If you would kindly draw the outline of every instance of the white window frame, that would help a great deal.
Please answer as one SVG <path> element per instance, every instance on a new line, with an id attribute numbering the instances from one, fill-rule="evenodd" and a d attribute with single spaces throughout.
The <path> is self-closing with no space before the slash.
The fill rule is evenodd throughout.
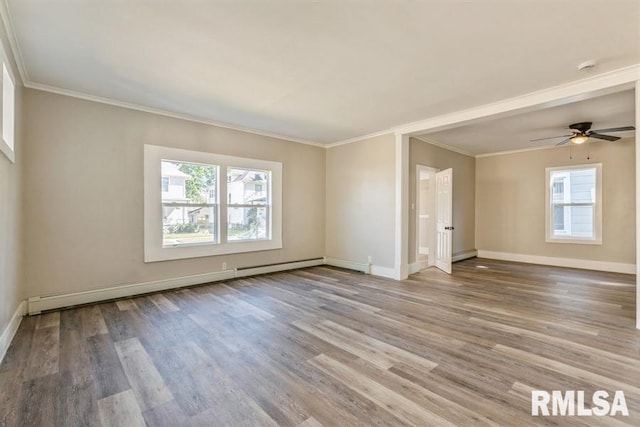
<path id="1" fill-rule="evenodd" d="M 578 165 L 546 168 L 545 215 L 545 231 L 546 237 L 545 241 L 549 243 L 562 243 L 579 244 L 602 245 L 602 164 L 600 163 Z M 566 236 L 559 236 L 554 234 L 553 224 L 554 224 L 554 204 L 552 199 L 552 187 L 551 176 L 553 172 L 566 172 L 563 180 L 564 184 L 564 203 L 570 203 L 571 192 L 570 179 L 570 172 L 578 169 L 595 169 L 596 174 L 595 197 L 593 216 L 593 237 L 571 236 L 571 225 L 565 224 L 565 228 Z"/>
<path id="2" fill-rule="evenodd" d="M 2 110 L 0 125 L 1 129 L 0 134 L 0 151 L 13 163 L 15 163 L 15 78 L 12 73 L 11 67 L 9 67 L 4 47 L 0 43 L 0 58 L 2 65 L 2 81 L 0 86 L 2 94 L 1 106 Z"/>
<path id="3" fill-rule="evenodd" d="M 152 262 L 268 250 L 282 249 L 282 163 L 271 161 L 245 158 L 151 145 L 144 145 L 144 262 Z M 163 247 L 162 227 L 163 223 L 162 212 L 161 161 L 169 159 L 178 162 L 207 164 L 219 166 L 219 204 L 219 243 L 184 245 Z M 269 239 L 227 241 L 227 187 L 226 176 L 228 168 L 241 168 L 271 171 L 271 234 Z"/>

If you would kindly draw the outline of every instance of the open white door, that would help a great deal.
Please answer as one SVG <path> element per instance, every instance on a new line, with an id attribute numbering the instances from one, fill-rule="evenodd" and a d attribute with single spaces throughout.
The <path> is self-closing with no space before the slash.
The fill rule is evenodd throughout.
<path id="1" fill-rule="evenodd" d="M 452 253 L 452 245 L 451 240 L 453 228 L 452 221 L 452 181 L 453 171 L 451 168 L 436 173 L 436 256 L 436 266 L 447 273 L 451 275 Z"/>

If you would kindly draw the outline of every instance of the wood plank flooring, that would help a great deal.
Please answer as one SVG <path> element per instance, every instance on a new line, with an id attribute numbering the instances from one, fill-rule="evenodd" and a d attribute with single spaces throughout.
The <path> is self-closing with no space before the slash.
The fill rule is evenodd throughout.
<path id="1" fill-rule="evenodd" d="M 473 259 L 454 264 L 452 276 L 430 269 L 399 282 L 328 267 L 318 267 L 254 277 L 25 317 L 0 369 L 0 426 L 306 426 L 497 426 L 606 426 L 640 425 L 640 331 L 635 329 L 635 276 Z M 629 417 L 531 417 L 531 390 L 584 390 L 588 404 L 594 390 L 624 391 Z"/>

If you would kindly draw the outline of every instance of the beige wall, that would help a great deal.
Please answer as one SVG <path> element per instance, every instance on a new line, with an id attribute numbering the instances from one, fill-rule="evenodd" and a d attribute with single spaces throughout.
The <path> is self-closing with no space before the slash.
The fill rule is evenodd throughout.
<path id="1" fill-rule="evenodd" d="M 365 264 L 370 256 L 374 265 L 393 269 L 394 263 L 395 186 L 395 138 L 393 133 L 373 138 L 326 149 L 326 253 L 328 257 Z"/>
<path id="2" fill-rule="evenodd" d="M 22 195 L 21 176 L 24 152 L 22 148 L 22 123 L 23 119 L 22 106 L 23 88 L 11 52 L 7 51 L 8 66 L 11 68 L 16 79 L 15 108 L 15 163 L 10 162 L 4 154 L 0 151 L 0 336 L 5 331 L 13 315 L 26 295 L 21 285 L 22 279 L 21 264 L 20 260 L 22 252 L 21 225 L 21 201 Z M 9 50 L 9 44 L 3 24 L 0 21 L 0 36 L 3 45 Z"/>
<path id="3" fill-rule="evenodd" d="M 21 213 L 20 209 L 22 193 L 21 186 L 21 172 L 23 161 L 23 155 L 21 135 L 21 110 L 22 86 L 16 86 L 16 106 L 15 163 L 10 162 L 4 154 L 0 151 L 0 335 L 4 332 L 21 301 L 25 297 L 21 284 L 21 278 L 20 261 L 22 249 L 21 240 Z"/>
<path id="4" fill-rule="evenodd" d="M 587 145 L 573 148 L 573 160 L 569 159 L 569 147 L 550 149 L 487 157 L 477 159 L 476 232 L 477 249 L 509 253 L 625 263 L 635 264 L 635 183 L 634 140 L 630 138 L 613 143 L 592 142 Z M 586 164 L 588 163 L 603 163 L 603 245 L 589 245 L 554 243 L 545 243 L 545 167 Z M 592 159 L 586 160 L 588 151 Z"/>
<path id="5" fill-rule="evenodd" d="M 409 198 L 411 208 L 409 214 L 409 264 L 414 263 L 416 259 L 416 239 L 417 235 L 416 216 L 416 165 L 428 166 L 439 170 L 453 168 L 453 223 L 454 229 L 452 237 L 452 251 L 454 255 L 463 252 L 475 249 L 475 188 L 476 184 L 475 177 L 475 158 L 441 148 L 414 138 L 410 138 L 409 165 Z"/>
<path id="6" fill-rule="evenodd" d="M 321 148 L 97 103 L 35 90 L 26 90 L 24 102 L 29 124 L 25 130 L 24 157 L 29 160 L 24 175 L 25 200 L 23 209 L 25 254 L 24 262 L 27 296 L 63 293 L 219 271 L 224 260 L 232 268 L 323 257 L 325 250 L 325 150 Z M 251 253 L 151 263 L 143 263 L 143 144 L 150 144 L 283 162 L 283 249 Z"/>

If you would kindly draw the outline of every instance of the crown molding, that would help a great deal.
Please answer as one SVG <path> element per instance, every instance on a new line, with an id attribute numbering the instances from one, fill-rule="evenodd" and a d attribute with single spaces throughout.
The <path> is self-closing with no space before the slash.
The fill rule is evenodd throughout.
<path id="1" fill-rule="evenodd" d="M 240 126 L 186 114 L 182 114 L 166 110 L 145 106 L 139 104 L 124 102 L 109 98 L 96 96 L 83 93 L 42 84 L 31 81 L 25 66 L 21 48 L 15 34 L 13 22 L 7 0 L 0 0 L 0 15 L 6 31 L 13 57 L 19 72 L 23 85 L 27 88 L 39 90 L 105 104 L 169 117 L 253 134 L 308 145 L 324 148 L 327 145 L 317 142 Z"/>
<path id="2" fill-rule="evenodd" d="M 474 123 L 505 117 L 545 108 L 567 104 L 607 94 L 614 93 L 633 88 L 636 81 L 640 80 L 640 64 L 635 64 L 630 66 L 608 72 L 519 96 L 454 112 L 399 126 L 392 129 L 398 134 L 407 134 L 413 136 L 422 132 L 436 132 Z"/>
<path id="3" fill-rule="evenodd" d="M 318 143 L 313 141 L 305 140 L 283 135 L 263 131 L 216 121 L 186 114 L 177 113 L 166 110 L 116 100 L 87 94 L 32 82 L 25 82 L 24 86 L 28 88 L 81 99 L 123 108 L 164 116 L 182 120 L 204 124 L 232 130 L 244 132 L 271 138 L 324 148 L 325 144 Z"/>
<path id="4" fill-rule="evenodd" d="M 390 129 L 385 130 L 356 137 L 324 145 L 326 149 L 327 148 L 331 148 L 352 143 L 361 141 L 385 135 L 391 134 L 394 132 Z"/>
<path id="5" fill-rule="evenodd" d="M 415 135 L 411 137 L 421 141 L 449 151 L 456 152 L 456 153 L 471 157 L 478 157 L 471 153 L 453 146 L 441 143 L 435 140 L 429 138 L 424 135 Z"/>

